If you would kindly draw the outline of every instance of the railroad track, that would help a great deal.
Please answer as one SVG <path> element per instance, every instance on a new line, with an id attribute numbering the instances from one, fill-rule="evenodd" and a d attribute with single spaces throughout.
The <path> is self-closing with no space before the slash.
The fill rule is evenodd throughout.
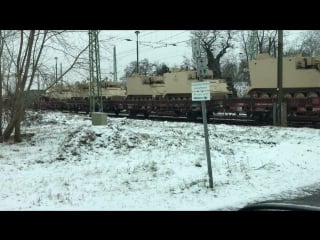
<path id="1" fill-rule="evenodd" d="M 213 116 L 208 119 L 208 124 L 228 124 L 232 125 L 253 126 L 270 126 L 274 124 L 272 122 L 268 122 L 258 123 L 251 119 L 245 116 L 225 116 L 221 115 L 219 116 Z M 108 117 L 115 118 L 125 118 L 145 120 L 150 119 L 148 120 L 156 121 L 179 122 L 186 122 L 203 123 L 202 117 L 198 117 L 192 120 L 186 117 L 166 116 L 150 115 L 146 117 L 142 114 L 138 114 L 135 116 L 131 116 L 126 113 L 115 114 L 111 113 L 107 113 Z M 288 127 L 294 127 L 298 128 L 305 127 L 317 129 L 320 129 L 320 121 L 308 121 L 307 119 L 301 120 L 288 119 L 287 124 Z M 69 113 L 87 115 L 87 113 L 83 112 L 77 112 L 79 113 L 64 111 L 62 112 Z"/>
<path id="2" fill-rule="evenodd" d="M 254 126 L 269 126 L 274 124 L 269 122 L 257 123 L 252 119 L 245 117 L 241 117 L 218 116 L 208 119 L 208 124 L 229 124 L 233 125 Z M 108 114 L 108 117 L 122 118 L 125 117 L 132 119 L 136 119 L 145 120 L 147 119 L 155 121 L 179 122 L 188 122 L 203 123 L 202 118 L 198 117 L 192 121 L 186 117 L 163 116 L 149 115 L 147 118 L 143 115 L 130 116 L 127 114 L 118 114 L 120 115 L 112 114 Z M 320 129 L 320 122 L 302 121 L 291 120 L 287 122 L 287 127 L 294 127 L 298 128 L 305 127 Z"/>
<path id="3" fill-rule="evenodd" d="M 143 115 L 130 116 L 127 114 L 121 114 L 117 115 L 113 114 L 108 114 L 109 117 L 121 118 L 126 117 L 132 119 L 136 119 L 145 120 L 147 119 L 155 121 L 179 122 L 188 122 L 203 123 L 203 121 L 201 117 L 197 117 L 196 119 L 192 120 L 185 117 L 164 116 L 150 115 L 147 118 Z M 241 125 L 250 126 L 267 125 L 271 125 L 269 124 L 257 124 L 254 120 L 242 117 L 240 118 L 234 118 L 212 117 L 208 119 L 208 124 L 224 124 Z"/>

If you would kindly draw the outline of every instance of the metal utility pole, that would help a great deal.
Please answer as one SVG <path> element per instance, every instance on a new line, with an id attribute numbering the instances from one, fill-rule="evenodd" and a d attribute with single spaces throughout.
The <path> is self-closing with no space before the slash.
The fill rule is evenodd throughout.
<path id="1" fill-rule="evenodd" d="M 140 31 L 135 31 L 135 32 L 137 36 L 136 44 L 137 52 L 137 60 L 136 69 L 136 73 L 139 73 L 139 58 L 138 43 L 138 33 L 139 35 Z"/>
<path id="2" fill-rule="evenodd" d="M 57 75 L 57 59 L 59 58 L 55 57 L 55 81 L 57 85 L 57 78 L 58 80 Z"/>
<path id="3" fill-rule="evenodd" d="M 101 79 L 100 62 L 99 41 L 98 37 L 99 31 L 97 30 L 89 30 L 89 62 L 90 82 L 89 86 L 90 108 L 90 113 L 96 112 L 96 104 L 98 108 L 98 112 L 103 112 L 103 108 L 101 90 Z"/>
<path id="4" fill-rule="evenodd" d="M 282 87 L 283 79 L 283 30 L 278 30 L 278 49 L 277 76 L 277 89 L 278 93 L 277 100 L 277 110 L 278 108 L 277 115 L 277 123 L 280 127 L 281 126 L 283 125 L 282 118 L 282 111 L 283 91 L 283 85 Z"/>
<path id="5" fill-rule="evenodd" d="M 37 83 L 38 93 L 39 95 L 40 85 L 40 75 L 38 71 L 37 76 Z"/>
<path id="6" fill-rule="evenodd" d="M 249 42 L 248 44 L 249 52 L 248 56 L 250 61 L 251 60 L 256 59 L 258 52 L 258 47 L 257 34 L 257 30 L 252 30 L 250 36 Z"/>
<path id="7" fill-rule="evenodd" d="M 2 93 L 3 79 L 4 81 L 3 76 L 4 76 L 2 66 L 2 59 L 3 61 L 2 55 L 4 43 L 4 41 L 2 37 L 2 30 L 0 30 L 0 57 L 1 55 L 0 62 L 0 136 L 2 136 L 2 118 L 3 106 Z"/>
<path id="8" fill-rule="evenodd" d="M 114 45 L 113 53 L 114 57 L 113 55 L 113 74 L 114 80 L 116 83 L 117 79 L 117 70 L 116 55 L 116 48 Z"/>
<path id="9" fill-rule="evenodd" d="M 60 75 L 61 85 L 63 86 L 62 72 L 62 63 L 60 63 Z"/>

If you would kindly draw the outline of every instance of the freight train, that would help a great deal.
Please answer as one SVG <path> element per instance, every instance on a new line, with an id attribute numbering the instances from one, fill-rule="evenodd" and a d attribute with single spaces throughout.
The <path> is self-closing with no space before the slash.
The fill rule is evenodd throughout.
<path id="1" fill-rule="evenodd" d="M 116 113 L 125 112 L 131 116 L 142 114 L 146 117 L 150 115 L 183 116 L 193 119 L 202 116 L 200 102 L 192 101 L 191 85 L 198 80 L 197 71 L 172 69 L 170 73 L 166 73 L 162 76 L 148 76 L 134 75 L 126 79 L 126 88 L 122 89 L 118 83 L 105 82 L 102 84 L 103 110 L 108 113 Z M 265 54 L 260 54 L 256 59 L 249 62 L 249 69 L 251 86 L 245 97 L 237 98 L 232 97 L 224 79 L 214 79 L 210 70 L 203 80 L 210 82 L 210 91 L 211 99 L 206 102 L 208 118 L 220 115 L 233 115 L 237 116 L 241 113 L 259 122 L 272 122 L 278 93 L 277 88 L 277 59 Z M 283 58 L 283 101 L 287 105 L 286 111 L 288 119 L 307 120 L 314 122 L 320 122 L 320 57 L 308 57 L 296 56 Z M 49 92 L 46 96 L 41 99 L 41 109 L 57 109 L 76 112 L 80 111 L 89 112 L 88 84 L 79 84 L 64 93 L 62 89 Z"/>
<path id="2" fill-rule="evenodd" d="M 135 115 L 141 113 L 147 116 L 152 112 L 158 114 L 179 114 L 185 114 L 191 103 L 192 94 L 191 89 L 192 83 L 198 81 L 197 71 L 174 69 L 162 76 L 149 76 L 136 74 L 126 79 L 126 86 L 123 90 L 118 82 L 102 82 L 101 87 L 103 102 L 103 109 L 107 112 L 113 112 L 117 114 L 122 110 L 126 110 L 131 115 Z M 42 108 L 56 109 L 75 111 L 89 111 L 89 85 L 86 83 L 77 83 L 71 86 L 67 86 L 63 87 L 60 85 L 50 90 L 42 99 Z M 226 81 L 223 79 L 213 79 L 212 71 L 208 71 L 207 75 L 203 79 L 209 82 L 211 99 L 225 99 L 231 96 L 231 91 L 228 90 Z"/>

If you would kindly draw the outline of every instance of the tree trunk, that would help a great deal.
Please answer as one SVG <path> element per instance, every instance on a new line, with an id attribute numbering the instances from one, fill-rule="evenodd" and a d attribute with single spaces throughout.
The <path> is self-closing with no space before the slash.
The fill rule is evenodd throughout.
<path id="1" fill-rule="evenodd" d="M 2 30 L 0 30 L 0 137 L 2 137 L 2 133 L 3 131 L 2 127 L 3 123 L 2 121 L 3 109 L 3 101 L 2 94 L 3 78 L 4 74 L 3 73 L 4 69 L 2 69 L 3 49 L 3 45 Z M 0 143 L 1 141 L 3 139 L 0 139 Z"/>
<path id="2" fill-rule="evenodd" d="M 0 72 L 0 137 L 2 137 L 2 131 L 3 133 L 2 124 L 3 126 L 2 118 L 3 108 L 2 93 L 2 76 Z M 0 141 L 1 143 L 1 139 Z"/>
<path id="3" fill-rule="evenodd" d="M 15 124 L 16 116 L 15 118 L 15 114 L 13 111 L 12 118 L 11 116 L 10 121 L 7 126 L 3 134 L 3 139 L 5 142 L 9 140 L 10 137 L 12 132 L 13 132 Z"/>
<path id="4" fill-rule="evenodd" d="M 10 121 L 9 121 L 7 126 L 3 134 L 3 139 L 4 141 L 8 141 L 16 125 L 17 119 L 17 117 L 18 109 L 16 105 L 17 105 L 17 99 L 14 97 L 13 101 L 12 99 L 12 104 Z"/>
<path id="5" fill-rule="evenodd" d="M 20 126 L 23 119 L 24 113 L 24 106 L 23 102 L 24 100 L 23 93 L 18 93 L 13 101 L 12 111 L 12 115 L 8 124 L 3 134 L 3 137 L 4 141 L 8 141 L 14 129 L 14 141 L 17 142 L 21 142 L 21 130 L 20 132 L 21 127 Z"/>
<path id="6" fill-rule="evenodd" d="M 2 127 L 3 121 L 2 123 L 3 107 L 2 91 L 3 75 L 1 65 L 2 63 L 0 59 L 0 137 L 2 137 L 2 133 L 3 131 Z M 1 143 L 1 138 L 0 141 Z M 0 55 L 1 57 L 1 53 Z"/>
<path id="7" fill-rule="evenodd" d="M 221 68 L 220 64 L 217 60 L 216 58 L 214 61 L 214 66 L 213 64 L 214 68 L 214 78 L 221 78 Z"/>
<path id="8" fill-rule="evenodd" d="M 214 57 L 212 52 L 210 50 L 206 50 L 208 61 L 208 67 L 211 71 L 212 69 L 213 74 L 213 78 L 221 78 L 221 74 L 220 65 Z"/>
<path id="9" fill-rule="evenodd" d="M 17 112 L 17 122 L 16 120 L 14 128 L 15 130 L 14 137 L 14 141 L 16 142 L 20 142 L 22 141 L 21 136 L 21 122 L 23 121 L 25 113 L 24 102 L 24 97 L 23 94 L 21 99 L 18 99 L 18 102 L 20 102 L 18 111 Z"/>
<path id="10" fill-rule="evenodd" d="M 21 136 L 21 116 L 19 115 L 20 116 L 16 116 L 18 117 L 18 121 L 16 121 L 15 125 L 14 129 L 15 128 L 14 138 L 14 142 L 20 142 L 22 141 Z"/>

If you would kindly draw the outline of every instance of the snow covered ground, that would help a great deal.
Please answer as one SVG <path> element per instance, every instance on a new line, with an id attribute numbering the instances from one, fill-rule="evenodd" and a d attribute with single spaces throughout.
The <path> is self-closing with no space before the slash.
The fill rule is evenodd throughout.
<path id="1" fill-rule="evenodd" d="M 194 123 L 155 122 L 148 120 L 134 120 L 123 118 L 109 118 L 106 126 L 92 126 L 89 116 L 56 112 L 36 113 L 28 112 L 29 118 L 22 124 L 26 140 L 18 144 L 0 143 L 0 210 L 235 210 L 251 202 L 301 195 L 301 188 L 320 181 L 320 130 L 305 128 L 254 127 L 223 125 L 208 125 L 214 188 L 209 189 L 208 174 L 203 125 Z"/>

